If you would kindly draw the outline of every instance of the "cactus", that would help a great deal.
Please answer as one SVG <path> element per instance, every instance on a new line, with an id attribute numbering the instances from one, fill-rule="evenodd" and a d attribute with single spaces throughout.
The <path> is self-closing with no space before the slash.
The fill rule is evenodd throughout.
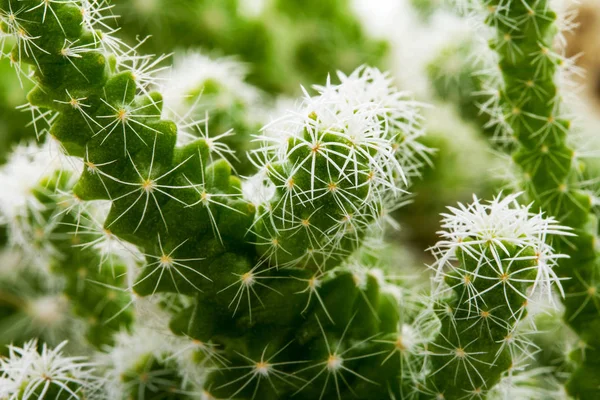
<path id="1" fill-rule="evenodd" d="M 578 334 L 581 348 L 573 352 L 572 357 L 577 366 L 567 385 L 569 393 L 576 398 L 591 399 L 600 397 L 600 383 L 597 364 L 599 343 L 597 334 L 600 318 L 597 307 L 596 280 L 599 265 L 596 248 L 598 238 L 597 221 L 592 211 L 593 196 L 585 189 L 582 177 L 586 162 L 571 145 L 569 135 L 577 129 L 565 105 L 564 97 L 569 94 L 564 85 L 569 74 L 577 73 L 573 60 L 564 57 L 554 42 L 561 30 L 570 26 L 568 16 L 561 15 L 546 0 L 512 2 L 499 0 L 475 2 L 473 7 L 482 13 L 491 30 L 492 63 L 499 67 L 486 75 L 486 85 L 496 93 L 489 100 L 489 113 L 506 139 L 514 141 L 516 146 L 513 156 L 514 162 L 521 172 L 521 185 L 536 208 L 556 217 L 561 223 L 572 228 L 578 237 L 559 242 L 555 248 L 571 257 L 560 261 L 558 272 L 564 279 L 565 299 L 564 321 Z"/>
<path id="2" fill-rule="evenodd" d="M 9 357 L 5 360 L 0 360 L 0 371 L 4 372 L 0 380 L 0 397 L 5 398 L 33 399 L 44 398 L 51 398 L 78 399 L 94 395 L 99 388 L 98 383 L 100 382 L 93 372 L 93 368 L 81 357 L 66 357 L 61 353 L 67 342 L 63 342 L 54 349 L 50 349 L 44 344 L 38 353 L 37 342 L 33 340 L 25 344 L 22 348 L 11 346 Z"/>
<path id="3" fill-rule="evenodd" d="M 36 85 L 28 95 L 31 108 L 47 113 L 48 146 L 58 143 L 59 158 L 39 177 L 40 160 L 31 160 L 32 172 L 17 156 L 5 166 L 0 178 L 11 182 L 11 171 L 29 172 L 16 188 L 0 196 L 0 212 L 13 246 L 38 255 L 31 265 L 62 284 L 54 289 L 68 300 L 70 314 L 87 333 L 83 350 L 94 359 L 93 369 L 81 359 L 61 355 L 66 344 L 38 349 L 35 341 L 9 347 L 9 356 L 0 362 L 0 399 L 52 398 L 169 399 L 431 399 L 498 398 L 515 388 L 525 391 L 532 382 L 548 382 L 543 370 L 519 374 L 523 361 L 532 357 L 533 346 L 525 331 L 531 302 L 553 303 L 553 293 L 571 288 L 558 277 L 557 264 L 581 259 L 564 244 L 582 240 L 577 225 L 542 214 L 537 205 L 522 205 L 523 194 L 513 193 L 450 208 L 443 216 L 438 242 L 431 250 L 431 289 L 418 294 L 409 281 L 394 275 L 401 261 L 384 257 L 391 212 L 406 203 L 406 196 L 431 152 L 422 142 L 423 105 L 394 87 L 391 76 L 367 65 L 329 79 L 257 131 L 249 158 L 254 174 L 240 179 L 228 158 L 235 152 L 217 137 L 182 135 L 201 124 L 192 99 L 190 112 L 181 111 L 157 91 L 156 63 L 122 41 L 105 23 L 106 2 L 95 0 L 0 0 L 0 31 L 16 43 L 11 54 L 20 73 L 27 64 L 33 69 Z M 210 80 L 202 77 L 182 86 L 185 94 L 212 93 Z M 250 148 L 246 131 L 230 143 L 237 149 Z M 325 2 L 306 11 L 327 12 Z"/>

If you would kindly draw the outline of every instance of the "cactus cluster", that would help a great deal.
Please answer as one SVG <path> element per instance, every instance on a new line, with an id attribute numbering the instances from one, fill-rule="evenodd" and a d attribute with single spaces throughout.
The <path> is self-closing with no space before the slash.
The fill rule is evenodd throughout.
<path id="1" fill-rule="evenodd" d="M 570 124 L 564 120 L 554 72 L 566 60 L 550 50 L 555 17 L 545 1 L 474 0 L 468 4 L 473 19 L 481 8 L 502 42 L 491 40 L 500 68 L 481 92 L 498 94 L 483 104 L 504 140 L 511 141 L 521 189 L 451 207 L 443 214 L 436 244 L 428 250 L 427 278 L 410 278 L 411 260 L 401 256 L 390 232 L 399 225 L 393 211 L 410 203 L 411 190 L 436 152 L 425 144 L 425 105 L 397 88 L 391 75 L 367 65 L 318 77 L 324 83 L 305 90 L 297 101 L 284 100 L 274 107 L 250 81 L 269 91 L 294 75 L 276 75 L 266 62 L 253 72 L 234 59 L 217 59 L 191 52 L 178 54 L 172 69 L 165 67 L 166 58 L 143 55 L 140 43 L 127 43 L 114 26 L 111 4 L 103 0 L 0 0 L 0 46 L 14 44 L 8 54 L 17 75 L 35 83 L 26 100 L 41 142 L 19 145 L 0 169 L 0 220 L 7 242 L 0 268 L 0 387 L 0 399 L 275 399 L 449 399 L 558 398 L 570 395 L 593 400 L 600 390 L 595 365 L 597 318 L 595 282 L 597 228 L 589 197 L 579 179 L 584 163 L 565 143 Z M 249 40 L 260 36 L 247 50 L 274 44 L 273 34 L 257 17 L 241 16 L 237 2 L 173 2 L 171 11 L 157 13 L 163 1 L 131 2 L 148 12 L 148 25 L 162 19 L 173 30 L 190 28 L 184 10 L 207 12 L 213 22 Z M 535 337 L 541 310 L 558 308 L 562 297 L 566 321 L 585 345 L 566 386 L 551 369 L 535 366 L 540 340 Z M 274 9 L 301 24 L 303 17 L 318 24 L 325 15 L 336 15 L 363 46 L 361 33 L 341 2 L 274 1 Z M 287 47 L 303 62 L 315 61 L 304 52 L 326 54 L 333 43 L 318 33 L 304 45 Z M 209 23 L 193 25 L 202 40 L 230 40 Z M 129 17 L 123 21 L 126 32 L 142 31 Z M 320 64 L 305 75 L 321 73 Z M 238 52 L 215 42 L 228 53 Z"/>
<path id="2" fill-rule="evenodd" d="M 568 392 L 576 398 L 594 398 L 600 395 L 597 364 L 598 326 L 599 317 L 596 302 L 596 276 L 598 272 L 597 244 L 598 236 L 597 220 L 593 210 L 594 196 L 586 185 L 584 175 L 588 161 L 583 150 L 576 150 L 572 132 L 577 130 L 577 122 L 566 104 L 573 75 L 580 73 L 574 59 L 565 57 L 561 51 L 564 41 L 563 34 L 573 27 L 570 14 L 563 8 L 551 9 L 549 1 L 540 0 L 532 2 L 483 1 L 467 5 L 490 29 L 481 35 L 489 38 L 490 52 L 485 54 L 482 61 L 487 70 L 480 72 L 482 86 L 487 90 L 485 104 L 482 108 L 501 137 L 513 147 L 512 157 L 519 172 L 517 183 L 525 192 L 536 208 L 556 217 L 562 224 L 571 228 L 577 236 L 561 242 L 555 247 L 569 257 L 560 261 L 557 272 L 563 279 L 565 312 L 564 321 L 580 336 L 579 348 L 571 354 L 576 366 L 567 385 Z"/>

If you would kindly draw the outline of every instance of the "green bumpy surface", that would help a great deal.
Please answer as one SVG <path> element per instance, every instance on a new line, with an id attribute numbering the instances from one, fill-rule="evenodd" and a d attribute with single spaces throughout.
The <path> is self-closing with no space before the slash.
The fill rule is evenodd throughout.
<path id="1" fill-rule="evenodd" d="M 436 398 L 451 399 L 460 399 L 470 395 L 476 398 L 485 398 L 487 391 L 497 384 L 503 374 L 514 366 L 510 346 L 515 324 L 526 315 L 527 302 L 521 293 L 525 293 L 528 285 L 526 281 L 530 279 L 535 262 L 533 258 L 515 261 L 519 257 L 530 257 L 535 254 L 532 249 L 519 249 L 508 243 L 503 243 L 506 250 L 499 257 L 499 261 L 482 263 L 481 259 L 494 260 L 494 245 L 484 245 L 482 251 L 483 257 L 479 258 L 464 251 L 458 253 L 459 267 L 445 276 L 446 283 L 453 288 L 453 295 L 450 299 L 441 301 L 437 306 L 437 312 L 442 324 L 440 334 L 429 348 L 429 355 L 432 359 L 431 373 L 426 382 L 427 388 L 424 392 Z"/>
<path id="2" fill-rule="evenodd" d="M 561 99 L 555 80 L 555 73 L 559 64 L 565 61 L 552 52 L 553 40 L 557 32 L 555 24 L 556 17 L 547 0 L 529 1 L 514 1 L 506 8 L 506 1 L 498 0 L 483 1 L 489 12 L 488 23 L 498 29 L 496 37 L 490 44 L 500 57 L 499 64 L 504 80 L 504 86 L 501 93 L 501 107 L 519 145 L 513 158 L 523 172 L 526 192 L 531 200 L 544 212 L 557 218 L 561 223 L 574 229 L 577 237 L 562 241 L 555 246 L 558 253 L 568 254 L 571 258 L 561 260 L 556 272 L 567 280 L 561 281 L 566 293 L 564 319 L 580 337 L 582 349 L 574 352 L 573 357 L 578 366 L 567 385 L 569 391 L 574 397 L 584 399 L 596 399 L 600 397 L 600 312 L 598 298 L 600 264 L 597 251 L 597 220 L 592 213 L 590 196 L 581 189 L 580 171 L 583 165 L 567 142 L 570 121 L 562 117 L 560 109 Z"/>

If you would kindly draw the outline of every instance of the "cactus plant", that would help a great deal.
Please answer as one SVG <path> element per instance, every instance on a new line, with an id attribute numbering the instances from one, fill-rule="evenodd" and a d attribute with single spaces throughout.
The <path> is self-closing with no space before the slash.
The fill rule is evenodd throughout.
<path id="1" fill-rule="evenodd" d="M 595 297 L 598 262 L 596 248 L 598 230 L 596 218 L 592 211 L 593 196 L 582 185 L 581 178 L 586 162 L 571 145 L 569 135 L 575 128 L 564 99 L 569 92 L 564 88 L 569 75 L 577 71 L 573 60 L 565 57 L 554 43 L 558 34 L 570 27 L 568 15 L 556 14 L 560 9 L 552 9 L 548 1 L 541 0 L 524 2 L 490 1 L 473 2 L 476 10 L 481 9 L 492 32 L 490 43 L 494 63 L 499 69 L 492 68 L 486 76 L 486 84 L 495 94 L 488 100 L 490 116 L 506 139 L 516 143 L 513 159 L 521 174 L 521 185 L 536 208 L 554 216 L 577 233 L 577 237 L 560 243 L 556 247 L 571 258 L 561 260 L 558 271 L 565 280 L 565 322 L 579 335 L 581 350 L 574 351 L 573 358 L 577 366 L 567 386 L 570 393 L 577 398 L 590 399 L 600 396 L 600 384 L 597 371 L 598 322 L 599 318 Z M 557 75 L 564 79 L 558 80 Z"/>
<path id="2" fill-rule="evenodd" d="M 562 387 L 544 369 L 524 368 L 536 349 L 528 333 L 531 304 L 553 304 L 556 293 L 583 310 L 588 305 L 574 298 L 573 282 L 563 282 L 564 270 L 555 267 L 578 263 L 591 252 L 578 253 L 566 244 L 591 244 L 582 232 L 583 214 L 544 208 L 540 200 L 524 203 L 534 192 L 531 184 L 524 193 L 501 193 L 487 202 L 474 196 L 472 202 L 452 207 L 443 215 L 437 244 L 430 249 L 430 290 L 417 291 L 409 278 L 397 275 L 403 261 L 385 256 L 390 246 L 385 232 L 398 223 L 389 214 L 407 203 L 407 195 L 432 151 L 422 143 L 423 105 L 395 87 L 391 76 L 367 65 L 328 79 L 254 133 L 254 146 L 248 144 L 249 125 L 238 137 L 211 137 L 203 130 L 190 135 L 189 128 L 208 124 L 195 108 L 204 94 L 225 94 L 244 100 L 240 78 L 233 89 L 217 85 L 194 69 L 193 59 L 184 59 L 185 76 L 158 86 L 157 63 L 120 39 L 105 21 L 108 4 L 101 0 L 0 0 L 0 35 L 16 42 L 11 54 L 18 73 L 32 67 L 36 85 L 28 94 L 29 108 L 46 113 L 47 143 L 14 154 L 0 174 L 9 190 L 0 194 L 0 210 L 11 244 L 29 256 L 30 268 L 18 271 L 19 276 L 36 273 L 55 283 L 51 290 L 69 304 L 61 311 L 77 326 L 69 330 L 86 338 L 69 350 L 61 340 L 53 350 L 29 338 L 43 333 L 21 333 L 0 363 L 0 399 L 222 399 L 429 399 L 500 398 L 520 393 L 557 398 Z M 0 321 L 20 313 L 19 302 L 31 299 L 19 290 L 12 297 L 0 294 Z M 250 148 L 245 177 L 238 176 L 229 159 L 235 151 Z M 30 153 L 54 148 L 55 158 L 33 157 Z M 242 113 L 251 113 L 250 104 L 236 101 Z M 547 186 L 548 172 L 531 179 Z M 169 95 L 169 87 L 182 92 L 184 101 Z M 318 1 L 309 11 L 328 12 Z M 62 353 L 86 354 L 92 361 Z M 280 2 L 293 10 L 295 2 Z M 48 288 L 39 287 L 31 298 Z M 511 3 L 510 13 L 521 9 Z"/>
<path id="3" fill-rule="evenodd" d="M 27 343 L 22 347 L 10 347 L 10 356 L 5 360 L 0 360 L 0 368 L 4 373 L 0 381 L 0 395 L 4 398 L 20 398 L 24 399 L 43 398 L 82 398 L 97 392 L 99 380 L 93 373 L 93 368 L 80 357 L 67 357 L 63 355 L 61 350 L 67 343 L 63 342 L 55 348 L 51 349 L 44 345 L 41 351 L 37 352 L 37 344 L 35 340 Z"/>

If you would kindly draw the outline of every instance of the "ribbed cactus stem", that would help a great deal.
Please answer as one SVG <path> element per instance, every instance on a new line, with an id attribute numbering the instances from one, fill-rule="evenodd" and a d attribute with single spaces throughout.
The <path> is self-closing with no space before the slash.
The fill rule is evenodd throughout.
<path id="1" fill-rule="evenodd" d="M 439 337 L 427 347 L 427 356 L 431 358 L 431 367 L 422 389 L 423 393 L 437 396 L 444 399 L 461 399 L 467 393 L 472 396 L 484 398 L 499 380 L 514 367 L 520 346 L 529 340 L 518 333 L 517 328 L 526 315 L 529 302 L 533 292 L 541 290 L 548 294 L 551 286 L 560 284 L 556 275 L 552 271 L 557 259 L 551 247 L 544 243 L 546 233 L 569 234 L 553 220 L 545 220 L 539 215 L 531 213 L 529 207 L 518 206 L 515 195 L 502 199 L 498 198 L 487 205 L 476 200 L 470 205 L 452 209 L 443 222 L 442 240 L 436 245 L 434 253 L 438 260 L 435 266 L 440 285 L 439 292 L 441 297 L 436 306 L 441 325 Z"/>
<path id="2" fill-rule="evenodd" d="M 556 244 L 557 251 L 570 256 L 560 261 L 557 271 L 563 278 L 565 312 L 564 319 L 580 337 L 582 349 L 572 353 L 578 366 L 568 384 L 568 391 L 577 398 L 594 399 L 600 396 L 600 376 L 597 363 L 599 357 L 600 339 L 597 333 L 600 328 L 600 314 L 598 309 L 596 292 L 599 269 L 597 250 L 597 221 L 592 211 L 591 196 L 582 189 L 581 174 L 584 163 L 569 144 L 569 134 L 572 130 L 572 120 L 565 112 L 562 94 L 557 86 L 557 70 L 569 67 L 572 62 L 554 50 L 554 40 L 557 34 L 556 14 L 548 0 L 522 1 L 486 0 L 480 2 L 488 24 L 496 30 L 490 46 L 498 56 L 498 65 L 501 72 L 501 84 L 491 112 L 508 136 L 513 136 L 519 145 L 512 157 L 522 172 L 523 185 L 530 200 L 548 215 L 554 216 L 563 224 L 572 228 L 577 236 Z"/>

